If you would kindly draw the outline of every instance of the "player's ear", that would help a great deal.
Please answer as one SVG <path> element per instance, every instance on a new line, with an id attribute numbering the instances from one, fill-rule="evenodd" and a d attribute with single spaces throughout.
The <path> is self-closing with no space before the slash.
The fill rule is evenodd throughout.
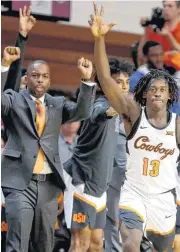
<path id="1" fill-rule="evenodd" d="M 169 92 L 168 100 L 172 100 L 172 96 Z"/>

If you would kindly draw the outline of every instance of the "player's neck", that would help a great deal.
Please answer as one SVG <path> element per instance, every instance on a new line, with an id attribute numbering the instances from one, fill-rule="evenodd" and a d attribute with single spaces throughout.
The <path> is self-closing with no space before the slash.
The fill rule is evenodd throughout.
<path id="1" fill-rule="evenodd" d="M 147 108 L 146 106 L 146 113 L 148 118 L 151 122 L 154 125 L 158 127 L 159 127 L 163 126 L 167 124 L 168 117 L 167 116 L 167 112 L 166 108 L 162 109 L 163 110 L 156 111 L 150 108 Z"/>

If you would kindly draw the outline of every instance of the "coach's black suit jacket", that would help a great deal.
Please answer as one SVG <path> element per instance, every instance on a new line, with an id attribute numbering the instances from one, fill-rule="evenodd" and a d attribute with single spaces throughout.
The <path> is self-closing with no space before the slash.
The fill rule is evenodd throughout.
<path id="1" fill-rule="evenodd" d="M 2 117 L 6 123 L 5 126 L 7 130 L 8 140 L 6 147 L 2 155 L 2 187 L 7 187 L 22 190 L 27 188 L 31 179 L 35 163 L 40 146 L 41 146 L 49 162 L 52 169 L 56 176 L 58 182 L 61 189 L 65 189 L 65 185 L 63 179 L 63 174 L 58 152 L 58 140 L 60 127 L 62 123 L 82 120 L 87 118 L 90 116 L 95 94 L 95 87 L 91 87 L 84 84 L 81 85 L 80 93 L 77 104 L 68 101 L 63 97 L 53 97 L 45 93 L 45 100 L 47 115 L 47 120 L 44 132 L 40 138 L 38 135 L 35 121 L 36 113 L 35 103 L 31 98 L 27 90 L 20 91 L 19 93 L 9 89 L 2 93 Z M 7 72 L 2 73 L 2 86 L 1 90 L 3 90 L 7 76 Z"/>

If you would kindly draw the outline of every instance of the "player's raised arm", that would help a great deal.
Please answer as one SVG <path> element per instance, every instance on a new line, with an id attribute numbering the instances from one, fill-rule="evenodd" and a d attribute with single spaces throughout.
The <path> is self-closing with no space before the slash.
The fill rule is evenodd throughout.
<path id="1" fill-rule="evenodd" d="M 94 51 L 95 63 L 98 76 L 102 88 L 110 103 L 115 110 L 120 114 L 124 114 L 131 118 L 131 110 L 133 109 L 135 114 L 139 115 L 140 111 L 140 107 L 133 99 L 128 96 L 124 96 L 124 94 L 120 92 L 118 86 L 111 76 L 110 73 L 109 65 L 105 47 L 105 43 L 104 39 L 105 35 L 116 23 L 112 23 L 107 25 L 105 24 L 104 23 L 103 17 L 104 13 L 104 7 L 102 4 L 101 10 L 99 15 L 96 3 L 94 3 L 94 15 L 91 15 L 91 19 L 89 22 L 91 31 L 95 39 L 95 46 Z"/>

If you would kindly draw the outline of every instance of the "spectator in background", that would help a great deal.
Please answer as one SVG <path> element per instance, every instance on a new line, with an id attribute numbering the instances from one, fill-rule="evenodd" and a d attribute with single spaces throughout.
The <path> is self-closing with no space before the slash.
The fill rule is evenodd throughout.
<path id="1" fill-rule="evenodd" d="M 164 52 L 162 47 L 158 42 L 154 41 L 147 41 L 144 45 L 142 50 L 143 52 L 143 57 L 145 58 L 146 64 L 143 65 L 138 68 L 131 77 L 130 80 L 130 91 L 133 92 L 134 88 L 139 80 L 146 74 L 151 70 L 149 69 L 154 69 L 163 70 L 167 72 L 171 75 L 173 75 L 177 72 L 176 71 L 173 67 L 168 67 L 164 62 Z"/>
<path id="2" fill-rule="evenodd" d="M 138 64 L 138 51 L 139 41 L 137 41 L 133 43 L 130 48 L 131 50 L 131 57 L 133 61 L 134 65 L 134 70 L 138 70 L 137 69 L 139 65 Z"/>
<path id="3" fill-rule="evenodd" d="M 60 159 L 63 165 L 67 160 L 69 160 L 70 159 L 73 153 L 73 149 L 77 141 L 77 133 L 80 126 L 80 122 L 72 122 L 74 123 L 66 124 L 62 125 L 60 129 L 59 142 L 59 153 Z"/>
<path id="4" fill-rule="evenodd" d="M 164 26 L 162 30 L 157 32 L 158 33 L 153 32 L 152 26 L 147 26 L 149 27 L 145 28 L 144 34 L 141 39 L 140 42 L 138 50 L 138 57 L 140 63 L 143 59 L 143 55 L 142 50 L 144 43 L 149 40 L 153 40 L 159 42 L 162 46 L 165 52 L 165 62 L 167 65 L 175 67 L 178 70 L 180 70 L 180 19 L 179 21 L 180 13 L 180 1 L 172 0 L 166 0 L 164 1 L 163 2 L 163 14 L 164 18 L 166 21 Z M 146 17 L 141 19 L 141 24 L 144 24 L 149 18 Z"/>
<path id="5" fill-rule="evenodd" d="M 174 77 L 179 85 L 180 85 L 180 78 L 178 78 L 178 74 L 180 71 L 177 71 L 172 67 L 167 66 L 164 62 L 164 58 L 163 56 L 164 52 L 162 47 L 158 42 L 154 41 L 148 41 L 144 44 L 143 49 L 143 54 L 145 58 L 147 63 L 139 67 L 130 78 L 130 92 L 133 92 L 134 89 L 140 79 L 150 71 L 150 69 L 155 69 L 162 70 L 168 73 Z M 180 102 L 178 102 L 173 105 L 172 110 L 175 113 L 180 114 Z"/>

